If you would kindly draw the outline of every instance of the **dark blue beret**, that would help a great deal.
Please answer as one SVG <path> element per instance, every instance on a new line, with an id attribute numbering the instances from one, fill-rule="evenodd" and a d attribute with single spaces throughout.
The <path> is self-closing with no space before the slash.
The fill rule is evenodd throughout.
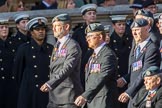
<path id="1" fill-rule="evenodd" d="M 85 32 L 86 34 L 92 32 L 106 31 L 104 29 L 104 26 L 102 24 L 98 23 L 94 23 L 90 24 L 86 27 Z"/>
<path id="2" fill-rule="evenodd" d="M 131 28 L 138 27 L 143 27 L 147 25 L 148 25 L 148 21 L 145 19 L 141 18 L 139 19 L 135 19 L 132 24 L 131 27 Z"/>
<path id="3" fill-rule="evenodd" d="M 156 66 L 152 66 L 150 67 L 146 70 L 144 71 L 142 76 L 145 77 L 151 76 L 161 73 L 160 70 L 160 68 Z"/>

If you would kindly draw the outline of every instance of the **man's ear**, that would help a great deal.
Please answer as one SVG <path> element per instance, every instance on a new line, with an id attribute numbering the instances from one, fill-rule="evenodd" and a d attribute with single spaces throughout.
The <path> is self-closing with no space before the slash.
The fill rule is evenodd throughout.
<path id="1" fill-rule="evenodd" d="M 66 24 L 65 27 L 66 30 L 69 30 L 70 29 L 70 25 L 68 24 Z"/>

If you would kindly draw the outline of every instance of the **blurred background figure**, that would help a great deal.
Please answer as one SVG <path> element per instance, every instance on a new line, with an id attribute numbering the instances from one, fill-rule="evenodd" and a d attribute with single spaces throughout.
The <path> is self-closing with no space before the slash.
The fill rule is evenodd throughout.
<path id="1" fill-rule="evenodd" d="M 143 3 L 143 8 L 148 11 L 149 11 L 153 14 L 157 13 L 158 9 L 158 6 L 157 8 L 156 4 L 154 0 L 145 0 Z"/>
<path id="2" fill-rule="evenodd" d="M 11 12 L 22 11 L 23 11 L 27 10 L 25 6 L 25 2 L 21 0 L 13 0 L 13 5 L 11 7 Z"/>
<path id="3" fill-rule="evenodd" d="M 110 41 L 110 26 L 112 25 L 105 25 L 104 28 L 106 34 L 105 41 L 108 45 Z"/>
<path id="4" fill-rule="evenodd" d="M 43 0 L 40 2 L 36 2 L 36 5 L 31 8 L 31 10 L 38 10 L 51 9 L 57 9 L 57 1 L 55 0 Z"/>
<path id="5" fill-rule="evenodd" d="M 100 6 L 106 7 L 111 6 L 115 6 L 116 4 L 116 0 L 97 0 L 97 5 Z"/>
<path id="6" fill-rule="evenodd" d="M 74 0 L 59 0 L 57 1 L 58 5 L 57 8 L 60 9 L 71 9 L 75 8 L 76 5 Z"/>
<path id="7" fill-rule="evenodd" d="M 11 8 L 13 4 L 13 0 L 6 0 L 4 4 L 1 6 L 0 7 L 0 12 L 10 12 Z"/>

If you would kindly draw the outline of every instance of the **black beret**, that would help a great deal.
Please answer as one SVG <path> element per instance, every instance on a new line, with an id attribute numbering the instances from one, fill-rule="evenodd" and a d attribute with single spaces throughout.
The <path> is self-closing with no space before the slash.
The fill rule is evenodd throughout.
<path id="1" fill-rule="evenodd" d="M 145 19 L 141 18 L 139 19 L 135 19 L 132 24 L 131 27 L 131 28 L 138 27 L 143 27 L 147 25 L 148 25 L 148 21 Z"/>
<path id="2" fill-rule="evenodd" d="M 132 8 L 136 8 L 141 9 L 143 8 L 142 3 L 143 5 L 143 1 L 141 0 L 134 0 L 133 3 L 128 7 Z"/>
<path id="3" fill-rule="evenodd" d="M 67 14 L 60 14 L 56 16 L 52 19 L 52 23 L 54 23 L 56 21 L 61 21 L 66 22 L 67 21 L 71 21 L 71 19 L 69 15 Z"/>
<path id="4" fill-rule="evenodd" d="M 143 7 L 147 7 L 151 5 L 155 5 L 155 4 L 154 0 L 145 0 L 143 3 Z"/>
<path id="5" fill-rule="evenodd" d="M 156 66 L 152 66 L 150 67 L 146 70 L 144 71 L 142 77 L 146 77 L 155 75 L 161 73 L 160 70 L 160 68 Z"/>
<path id="6" fill-rule="evenodd" d="M 104 26 L 102 24 L 98 23 L 91 23 L 93 24 L 90 24 L 86 27 L 85 32 L 86 34 L 91 32 L 95 32 L 104 31 Z"/>
<path id="7" fill-rule="evenodd" d="M 137 15 L 147 16 L 145 17 L 152 17 L 150 18 L 154 19 L 153 14 L 149 11 L 142 9 L 140 10 L 139 10 L 135 13 L 135 17 Z"/>

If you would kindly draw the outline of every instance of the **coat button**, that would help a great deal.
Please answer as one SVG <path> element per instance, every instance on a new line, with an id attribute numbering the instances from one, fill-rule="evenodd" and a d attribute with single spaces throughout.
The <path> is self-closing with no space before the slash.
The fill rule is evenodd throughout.
<path id="1" fill-rule="evenodd" d="M 33 54 L 33 58 L 36 58 L 35 54 L 34 56 Z"/>
<path id="2" fill-rule="evenodd" d="M 119 49 L 115 48 L 116 51 Z"/>
<path id="3" fill-rule="evenodd" d="M 33 49 L 34 49 L 33 45 L 32 48 Z"/>
<path id="4" fill-rule="evenodd" d="M 2 71 L 5 69 L 2 67 L 1 70 Z"/>
<path id="5" fill-rule="evenodd" d="M 18 38 L 18 40 L 21 40 L 21 38 Z"/>
<path id="6" fill-rule="evenodd" d="M 38 84 L 35 85 L 38 89 L 39 85 Z"/>
<path id="7" fill-rule="evenodd" d="M 37 68 L 37 65 L 34 65 L 34 68 Z"/>
<path id="8" fill-rule="evenodd" d="M 11 40 L 9 43 L 10 44 L 12 44 Z"/>
<path id="9" fill-rule="evenodd" d="M 50 77 L 48 74 L 48 79 Z"/>
<path id="10" fill-rule="evenodd" d="M 118 77 L 121 77 L 120 73 L 119 75 L 118 73 Z"/>
<path id="11" fill-rule="evenodd" d="M 5 79 L 5 77 L 3 76 L 0 78 Z"/>
<path id="12" fill-rule="evenodd" d="M 12 49 L 12 52 L 15 52 L 15 49 Z"/>
<path id="13" fill-rule="evenodd" d="M 0 59 L 0 62 L 4 61 L 2 60 L 4 59 Z"/>
<path id="14" fill-rule="evenodd" d="M 120 67 L 118 64 L 117 68 L 119 69 Z"/>
<path id="15" fill-rule="evenodd" d="M 15 79 L 14 75 L 13 77 L 12 75 L 12 79 Z"/>
<path id="16" fill-rule="evenodd" d="M 38 78 L 38 75 L 35 75 L 35 78 Z"/>

